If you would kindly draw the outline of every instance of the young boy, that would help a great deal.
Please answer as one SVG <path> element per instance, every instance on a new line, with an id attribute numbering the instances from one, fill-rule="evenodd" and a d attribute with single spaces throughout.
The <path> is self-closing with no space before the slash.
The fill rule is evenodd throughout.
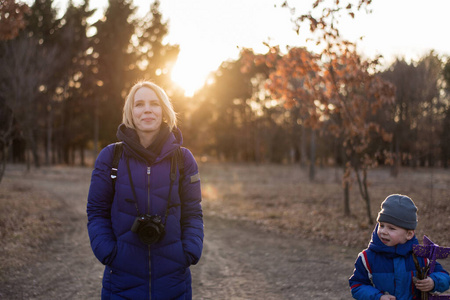
<path id="1" fill-rule="evenodd" d="M 356 299 L 390 300 L 397 299 L 420 299 L 420 291 L 443 292 L 449 288 L 450 275 L 437 262 L 434 272 L 425 279 L 416 281 L 416 269 L 413 258 L 412 245 L 418 243 L 415 233 L 417 222 L 417 208 L 412 200 L 407 196 L 395 194 L 389 196 L 382 202 L 375 229 L 372 234 L 372 238 L 367 249 L 363 250 L 358 256 L 353 274 L 349 280 L 352 296 Z M 417 256 L 421 268 L 425 266 L 429 261 Z"/>

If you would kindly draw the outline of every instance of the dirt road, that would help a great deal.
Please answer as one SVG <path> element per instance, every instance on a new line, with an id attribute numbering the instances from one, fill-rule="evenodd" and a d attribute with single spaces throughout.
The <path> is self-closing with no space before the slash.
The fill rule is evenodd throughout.
<path id="1" fill-rule="evenodd" d="M 194 299 L 351 299 L 346 280 L 353 270 L 353 263 L 358 251 L 306 240 L 293 239 L 266 231 L 259 225 L 249 222 L 222 218 L 217 211 L 205 211 L 205 236 L 203 256 L 198 265 L 192 267 Z M 99 299 L 100 295 L 103 267 L 95 258 L 90 248 L 86 227 L 87 220 L 85 210 L 91 170 L 87 168 L 46 168 L 27 175 L 27 183 L 38 189 L 46 190 L 63 203 L 62 210 L 54 213 L 61 220 L 63 234 L 51 241 L 45 248 L 36 250 L 42 252 L 38 261 L 11 273 L 0 288 L 0 299 Z M 19 172 L 9 172 L 8 176 L 24 176 Z"/>

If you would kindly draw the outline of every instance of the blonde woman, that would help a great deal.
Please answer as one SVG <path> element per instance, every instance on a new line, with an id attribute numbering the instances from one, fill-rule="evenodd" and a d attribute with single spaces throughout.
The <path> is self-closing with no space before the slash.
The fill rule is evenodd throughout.
<path id="1" fill-rule="evenodd" d="M 143 81 L 133 86 L 127 96 L 123 110 L 123 123 L 118 127 L 117 136 L 122 143 L 123 147 L 117 169 L 117 176 L 114 185 L 111 178 L 112 162 L 116 145 L 112 144 L 103 149 L 97 158 L 92 176 L 87 205 L 88 229 L 92 250 L 99 261 L 105 265 L 103 280 L 102 299 L 192 299 L 191 278 L 189 266 L 199 261 L 203 245 L 203 225 L 200 180 L 197 163 L 189 150 L 181 147 L 183 140 L 181 132 L 176 126 L 176 114 L 168 97 L 163 89 L 151 82 Z M 181 159 L 171 159 L 178 153 Z M 171 168 L 176 177 L 171 178 Z"/>

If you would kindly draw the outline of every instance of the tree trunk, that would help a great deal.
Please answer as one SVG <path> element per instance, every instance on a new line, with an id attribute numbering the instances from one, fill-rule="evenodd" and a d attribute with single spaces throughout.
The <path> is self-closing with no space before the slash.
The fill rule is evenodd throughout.
<path id="1" fill-rule="evenodd" d="M 76 153 L 76 149 L 75 145 L 73 145 L 69 148 L 70 154 L 70 164 L 71 166 L 75 165 Z"/>
<path id="2" fill-rule="evenodd" d="M 99 145 L 99 110 L 98 112 L 99 107 L 98 107 L 99 101 L 97 96 L 95 99 L 94 118 L 94 137 L 93 154 L 94 160 L 97 158 Z"/>
<path id="3" fill-rule="evenodd" d="M 398 176 L 401 159 L 399 151 L 399 139 L 398 135 L 395 135 L 393 143 L 390 144 L 391 149 L 391 153 L 393 156 L 393 162 L 391 168 L 391 173 L 390 171 L 391 176 L 396 177 Z"/>
<path id="4" fill-rule="evenodd" d="M 3 178 L 6 166 L 7 155 L 8 151 L 8 147 L 6 142 L 2 142 L 3 146 L 2 152 L 0 158 L 1 158 L 0 175 L 0 184 Z"/>
<path id="5" fill-rule="evenodd" d="M 361 171 L 363 172 L 363 177 L 362 181 L 360 176 L 358 168 L 355 168 L 355 171 L 361 196 L 365 202 L 366 206 L 366 211 L 369 225 L 370 224 L 374 224 L 374 220 L 373 220 L 371 212 L 370 199 L 368 191 L 367 180 L 367 171 L 365 170 Z"/>
<path id="6" fill-rule="evenodd" d="M 309 175 L 309 179 L 310 181 L 314 181 L 315 177 L 315 162 L 316 156 L 315 158 L 316 151 L 316 147 L 315 136 L 316 134 L 314 129 L 311 129 L 311 133 L 310 144 L 311 148 L 310 149 L 310 162 Z"/>
<path id="7" fill-rule="evenodd" d="M 306 130 L 304 126 L 305 125 L 301 125 L 301 131 L 300 150 L 300 166 L 302 167 L 306 166 L 307 162 L 306 149 Z"/>
<path id="8" fill-rule="evenodd" d="M 8 115 L 4 114 L 6 115 L 2 116 L 8 118 L 7 122 L 5 122 L 5 126 L 0 137 L 0 145 L 3 145 L 0 155 L 1 162 L 0 163 L 1 164 L 0 169 L 0 183 L 1 183 L 6 167 L 6 162 L 8 158 L 8 150 L 12 143 L 13 125 L 13 119 L 12 110 L 10 114 L 8 109 Z M 6 110 L 6 106 L 4 106 L 3 109 Z"/>
<path id="9" fill-rule="evenodd" d="M 81 166 L 85 166 L 86 165 L 85 162 L 84 147 L 84 145 L 81 145 L 80 148 L 80 164 Z"/>
<path id="10" fill-rule="evenodd" d="M 258 120 L 255 120 L 255 135 L 254 137 L 255 141 L 253 145 L 254 149 L 255 161 L 256 163 L 260 163 L 262 162 L 260 150 L 261 139 L 260 136 L 261 132 Z"/>
<path id="11" fill-rule="evenodd" d="M 28 142 L 26 144 L 25 156 L 27 168 L 27 172 L 30 172 L 31 168 L 30 155 L 29 151 L 30 153 Z"/>
<path id="12" fill-rule="evenodd" d="M 349 186 L 349 182 L 347 181 L 345 181 L 344 186 L 344 215 L 348 217 L 349 217 L 351 213 L 350 208 L 350 203 Z"/>
<path id="13" fill-rule="evenodd" d="M 40 167 L 40 163 L 39 158 L 37 146 L 33 131 L 31 128 L 28 128 L 27 131 L 27 140 L 28 146 L 31 151 L 33 158 L 35 167 L 39 168 Z"/>
<path id="14" fill-rule="evenodd" d="M 52 104 L 50 101 L 48 108 L 47 130 L 46 148 L 45 153 L 45 161 L 46 165 L 50 165 L 50 160 L 52 148 L 52 144 L 53 126 L 53 113 Z"/>
<path id="15" fill-rule="evenodd" d="M 369 224 L 374 224 L 374 221 L 372 217 L 371 208 L 371 203 L 369 194 L 368 190 L 367 177 L 367 170 L 364 170 L 363 173 L 363 185 L 365 198 L 367 210 L 368 220 L 369 220 Z"/>

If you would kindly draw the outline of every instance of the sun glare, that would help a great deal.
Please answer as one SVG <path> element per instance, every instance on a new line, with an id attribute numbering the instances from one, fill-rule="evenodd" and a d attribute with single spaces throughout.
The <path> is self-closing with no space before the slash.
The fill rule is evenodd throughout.
<path id="1" fill-rule="evenodd" d="M 209 74 L 217 68 L 214 58 L 202 57 L 202 59 L 196 59 L 195 55 L 183 54 L 183 52 L 180 52 L 177 62 L 172 71 L 172 80 L 176 83 L 182 88 L 183 88 L 187 97 L 192 97 L 196 91 L 203 87 L 207 78 Z"/>
<path id="2" fill-rule="evenodd" d="M 179 61 L 174 68 L 172 72 L 172 80 L 182 88 L 185 92 L 185 96 L 192 97 L 196 90 L 202 86 L 202 76 L 197 73 L 198 72 L 193 72 L 191 67 L 187 64 L 183 64 L 183 63 Z"/>
<path id="3" fill-rule="evenodd" d="M 178 61 L 174 68 L 172 72 L 172 80 L 185 90 L 185 96 L 192 97 L 196 91 L 200 89 L 204 84 L 206 77 L 209 72 L 203 67 L 197 66 L 189 62 L 182 61 Z"/>

